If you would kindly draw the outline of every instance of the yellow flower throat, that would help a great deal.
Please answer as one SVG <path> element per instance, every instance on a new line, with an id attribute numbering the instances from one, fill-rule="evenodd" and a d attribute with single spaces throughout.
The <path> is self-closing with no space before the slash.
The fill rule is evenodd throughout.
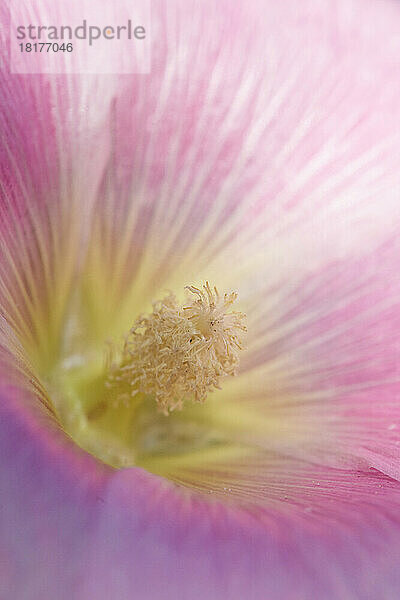
<path id="1" fill-rule="evenodd" d="M 75 380 L 68 376 L 68 402 L 63 401 L 59 416 L 65 427 L 78 444 L 104 461 L 117 467 L 140 464 L 140 455 L 155 452 L 181 451 L 186 447 L 209 444 L 214 435 L 176 415 L 184 406 L 203 403 L 210 392 L 220 388 L 222 378 L 236 374 L 245 329 L 245 314 L 230 310 L 237 297 L 236 293 L 220 295 L 216 287 L 212 289 L 207 281 L 202 290 L 192 286 L 185 287 L 187 298 L 185 304 L 180 304 L 174 294 L 170 293 L 163 299 L 153 303 L 152 313 L 138 316 L 120 348 L 111 343 L 101 372 L 80 376 Z M 170 422 L 172 412 L 175 418 Z"/>

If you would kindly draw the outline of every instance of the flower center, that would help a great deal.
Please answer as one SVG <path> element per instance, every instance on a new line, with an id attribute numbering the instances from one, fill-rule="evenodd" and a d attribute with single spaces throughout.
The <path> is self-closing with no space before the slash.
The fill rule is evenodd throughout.
<path id="1" fill-rule="evenodd" d="M 222 378 L 236 375 L 245 327 L 245 314 L 230 310 L 237 297 L 236 293 L 220 295 L 216 287 L 212 289 L 207 282 L 201 289 L 191 286 L 185 287 L 187 298 L 181 305 L 173 293 L 154 303 L 152 312 L 138 317 L 120 345 L 111 344 L 104 364 L 74 375 L 62 373 L 67 400 L 63 399 L 58 408 L 63 425 L 79 445 L 113 466 L 124 466 L 141 463 L 141 458 L 158 453 L 175 453 L 216 443 L 217 434 L 204 426 L 204 419 L 197 419 L 198 411 L 191 409 L 189 418 L 179 413 L 185 413 L 189 407 L 203 403 L 213 390 L 220 389 Z"/>

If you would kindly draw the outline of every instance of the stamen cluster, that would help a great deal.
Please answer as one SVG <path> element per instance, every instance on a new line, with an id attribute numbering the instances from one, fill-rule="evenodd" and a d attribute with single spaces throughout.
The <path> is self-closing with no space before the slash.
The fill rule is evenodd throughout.
<path id="1" fill-rule="evenodd" d="M 160 301 L 153 303 L 153 313 L 138 318 L 126 337 L 121 358 L 117 365 L 112 366 L 109 378 L 110 385 L 128 384 L 131 396 L 141 393 L 154 398 L 164 414 L 182 408 L 184 402 L 188 400 L 203 402 L 209 392 L 216 388 L 220 388 L 220 381 L 223 377 L 236 374 L 243 335 L 246 330 L 244 313 L 229 311 L 237 296 L 236 292 L 221 296 L 215 286 L 212 290 L 208 282 L 201 289 L 191 286 L 186 287 L 188 298 L 184 306 L 179 304 L 174 294 L 170 294 Z"/>

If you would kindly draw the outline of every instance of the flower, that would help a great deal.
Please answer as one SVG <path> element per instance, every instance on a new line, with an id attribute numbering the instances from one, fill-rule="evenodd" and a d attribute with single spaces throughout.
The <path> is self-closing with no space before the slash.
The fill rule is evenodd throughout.
<path id="1" fill-rule="evenodd" d="M 0 155 L 0 382 L 1 509 L 0 514 L 0 597 L 7 599 L 205 599 L 395 599 L 399 594 L 398 562 L 400 557 L 399 497 L 400 451 L 398 332 L 400 324 L 399 238 L 399 46 L 400 6 L 394 0 L 270 1 L 243 2 L 179 0 L 154 2 L 152 67 L 150 75 L 14 75 L 6 64 L 1 74 Z M 191 334 L 203 353 L 196 375 L 207 384 L 195 403 L 186 400 L 188 378 L 181 399 L 160 396 L 162 408 L 182 408 L 164 416 L 150 396 L 172 388 L 152 388 L 161 365 L 158 354 L 151 375 L 142 379 L 139 360 L 144 342 L 171 351 L 165 328 L 154 325 L 160 313 L 172 320 L 183 340 L 175 348 L 194 379 Z M 218 309 L 219 329 L 211 333 L 212 302 L 199 287 L 209 281 L 222 291 L 238 293 L 238 311 L 247 313 L 248 332 L 243 351 L 228 362 L 227 325 L 232 326 L 229 306 Z M 193 324 L 184 315 L 183 287 L 200 295 L 190 307 Z M 138 392 L 124 405 L 125 386 Z"/>

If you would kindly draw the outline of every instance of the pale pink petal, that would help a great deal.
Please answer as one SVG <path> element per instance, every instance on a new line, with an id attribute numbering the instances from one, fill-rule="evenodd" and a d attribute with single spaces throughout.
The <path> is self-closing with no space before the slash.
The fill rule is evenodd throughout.
<path id="1" fill-rule="evenodd" d="M 86 273 L 97 273 L 85 283 L 89 301 L 98 322 L 110 322 L 110 314 L 117 315 L 120 329 L 125 329 L 133 310 L 141 310 L 166 287 L 179 288 L 191 281 L 214 279 L 222 286 L 238 288 L 241 297 L 252 310 L 260 294 L 266 295 L 270 286 L 302 280 L 307 274 L 331 260 L 357 254 L 367 244 L 375 248 L 398 224 L 398 200 L 393 191 L 399 187 L 399 80 L 391 76 L 400 66 L 396 27 L 398 8 L 395 2 L 354 2 L 252 3 L 251 7 L 213 2 L 159 5 L 160 11 L 153 14 L 156 33 L 151 77 L 133 79 L 131 88 L 117 97 L 107 120 L 115 140 L 100 192 Z M 260 319 L 269 309 L 268 298 L 259 311 Z M 95 299 L 106 298 L 103 309 Z"/>
<path id="2" fill-rule="evenodd" d="M 111 79 L 86 76 L 34 74 L 20 75 L 13 73 L 7 51 L 2 58 L 0 112 L 0 246 L 1 250 L 0 273 L 0 307 L 10 326 L 24 344 L 36 366 L 42 370 L 59 358 L 62 330 L 71 300 L 73 281 L 79 271 L 79 263 L 85 252 L 85 242 L 90 224 L 89 217 L 105 161 L 109 151 L 109 131 L 104 128 L 104 119 L 108 111 L 119 80 L 117 76 Z M 25 6 L 20 2 L 12 6 L 15 14 L 26 9 L 42 16 L 43 22 L 49 19 L 44 3 L 31 3 Z M 9 5 L 2 1 L 0 5 L 0 17 L 3 24 L 9 23 Z M 0 38 L 3 47 L 8 47 L 10 34 L 9 27 L 1 27 Z M 28 62 L 30 53 L 25 53 Z"/>

